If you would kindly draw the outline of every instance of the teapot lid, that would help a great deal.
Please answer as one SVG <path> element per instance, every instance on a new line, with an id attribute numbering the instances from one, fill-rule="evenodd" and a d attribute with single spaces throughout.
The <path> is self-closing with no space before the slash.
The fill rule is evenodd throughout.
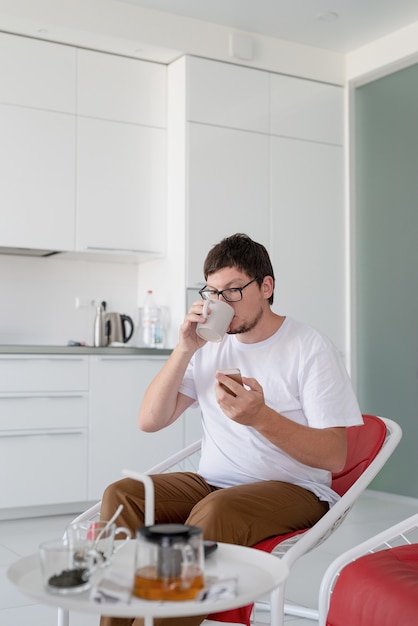
<path id="1" fill-rule="evenodd" d="M 137 529 L 137 534 L 152 542 L 159 543 L 169 543 L 182 539 L 186 540 L 195 535 L 201 534 L 203 530 L 199 527 L 179 524 L 154 524 L 156 525 L 142 527 Z"/>

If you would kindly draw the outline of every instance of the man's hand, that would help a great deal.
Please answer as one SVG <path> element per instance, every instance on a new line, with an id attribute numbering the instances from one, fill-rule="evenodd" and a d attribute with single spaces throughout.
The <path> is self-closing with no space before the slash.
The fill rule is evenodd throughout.
<path id="1" fill-rule="evenodd" d="M 216 372 L 215 376 L 218 382 L 215 387 L 215 392 L 217 401 L 220 407 L 227 417 L 240 424 L 250 426 L 257 428 L 257 417 L 262 413 L 261 409 L 265 407 L 264 395 L 262 387 L 255 379 L 242 377 L 243 386 L 229 377 L 221 372 Z M 232 391 L 234 395 L 224 389 L 220 383 Z"/>
<path id="2" fill-rule="evenodd" d="M 206 341 L 197 335 L 196 330 L 197 323 L 205 321 L 201 316 L 204 304 L 203 300 L 198 300 L 193 303 L 185 317 L 179 332 L 179 347 L 185 351 L 194 353 L 206 343 Z"/>
<path id="3" fill-rule="evenodd" d="M 227 417 L 236 422 L 246 426 L 251 426 L 264 437 L 287 454 L 303 464 L 313 467 L 335 472 L 341 471 L 344 466 L 347 452 L 346 429 L 342 427 L 333 427 L 321 429 L 298 423 L 291 420 L 266 405 L 262 388 L 256 379 L 242 377 L 244 387 L 217 371 L 216 378 L 218 382 L 215 387 L 216 398 L 220 407 Z M 227 385 L 236 395 L 235 397 L 223 389 L 219 383 Z"/>

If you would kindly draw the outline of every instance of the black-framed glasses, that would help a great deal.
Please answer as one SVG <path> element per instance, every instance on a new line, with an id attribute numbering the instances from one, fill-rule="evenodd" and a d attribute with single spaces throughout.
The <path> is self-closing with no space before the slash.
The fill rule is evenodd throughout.
<path id="1" fill-rule="evenodd" d="M 217 290 L 211 289 L 206 286 L 199 291 L 199 295 L 204 299 L 216 299 L 221 296 L 228 302 L 237 302 L 242 300 L 243 295 L 242 293 L 244 289 L 259 279 L 256 277 L 243 286 L 241 287 L 228 288 L 223 290 Z"/>

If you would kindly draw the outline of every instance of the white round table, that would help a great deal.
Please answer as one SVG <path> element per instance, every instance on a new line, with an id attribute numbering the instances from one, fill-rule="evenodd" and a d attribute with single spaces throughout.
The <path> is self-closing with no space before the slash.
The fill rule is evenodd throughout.
<path id="1" fill-rule="evenodd" d="M 45 590 L 42 580 L 38 553 L 22 558 L 9 567 L 7 574 L 9 579 L 25 594 L 37 600 L 41 603 L 62 609 L 61 624 L 68 624 L 68 613 L 74 611 L 121 617 L 144 617 L 145 626 L 152 626 L 154 617 L 170 617 L 208 614 L 236 608 L 252 603 L 261 596 L 267 593 L 271 594 L 272 609 L 275 602 L 275 596 L 288 575 L 288 568 L 279 558 L 253 548 L 219 543 L 218 549 L 205 560 L 205 576 L 226 580 L 232 578 L 236 580 L 236 594 L 232 597 L 225 597 L 200 601 L 195 600 L 174 602 L 162 601 L 147 601 L 134 597 L 128 602 L 120 602 L 99 603 L 90 599 L 90 591 L 69 595 L 60 595 L 52 594 Z M 129 541 L 114 556 L 110 567 L 115 571 L 134 572 L 135 541 Z M 276 610 L 271 610 L 271 626 L 279 626 L 279 617 Z"/>

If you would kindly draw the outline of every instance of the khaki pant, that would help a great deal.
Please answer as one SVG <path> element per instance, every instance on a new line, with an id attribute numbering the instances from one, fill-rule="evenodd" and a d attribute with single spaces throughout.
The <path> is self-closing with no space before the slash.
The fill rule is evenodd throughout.
<path id="1" fill-rule="evenodd" d="M 221 489 L 211 486 L 200 476 L 193 473 L 176 472 L 152 476 L 155 490 L 155 523 L 184 523 L 202 528 L 204 539 L 247 546 L 251 546 L 264 539 L 312 526 L 328 509 L 328 503 L 322 502 L 312 493 L 298 486 L 278 481 L 267 481 L 247 484 Z M 109 519 L 120 504 L 125 506 L 116 523 L 131 529 L 133 538 L 137 528 L 144 525 L 145 503 L 143 484 L 128 478 L 109 485 L 104 493 L 101 510 L 101 519 Z M 196 626 L 204 620 L 204 616 L 197 616 L 155 620 L 155 626 Z M 142 626 L 143 622 L 141 618 L 134 619 L 101 617 L 101 626 Z"/>

